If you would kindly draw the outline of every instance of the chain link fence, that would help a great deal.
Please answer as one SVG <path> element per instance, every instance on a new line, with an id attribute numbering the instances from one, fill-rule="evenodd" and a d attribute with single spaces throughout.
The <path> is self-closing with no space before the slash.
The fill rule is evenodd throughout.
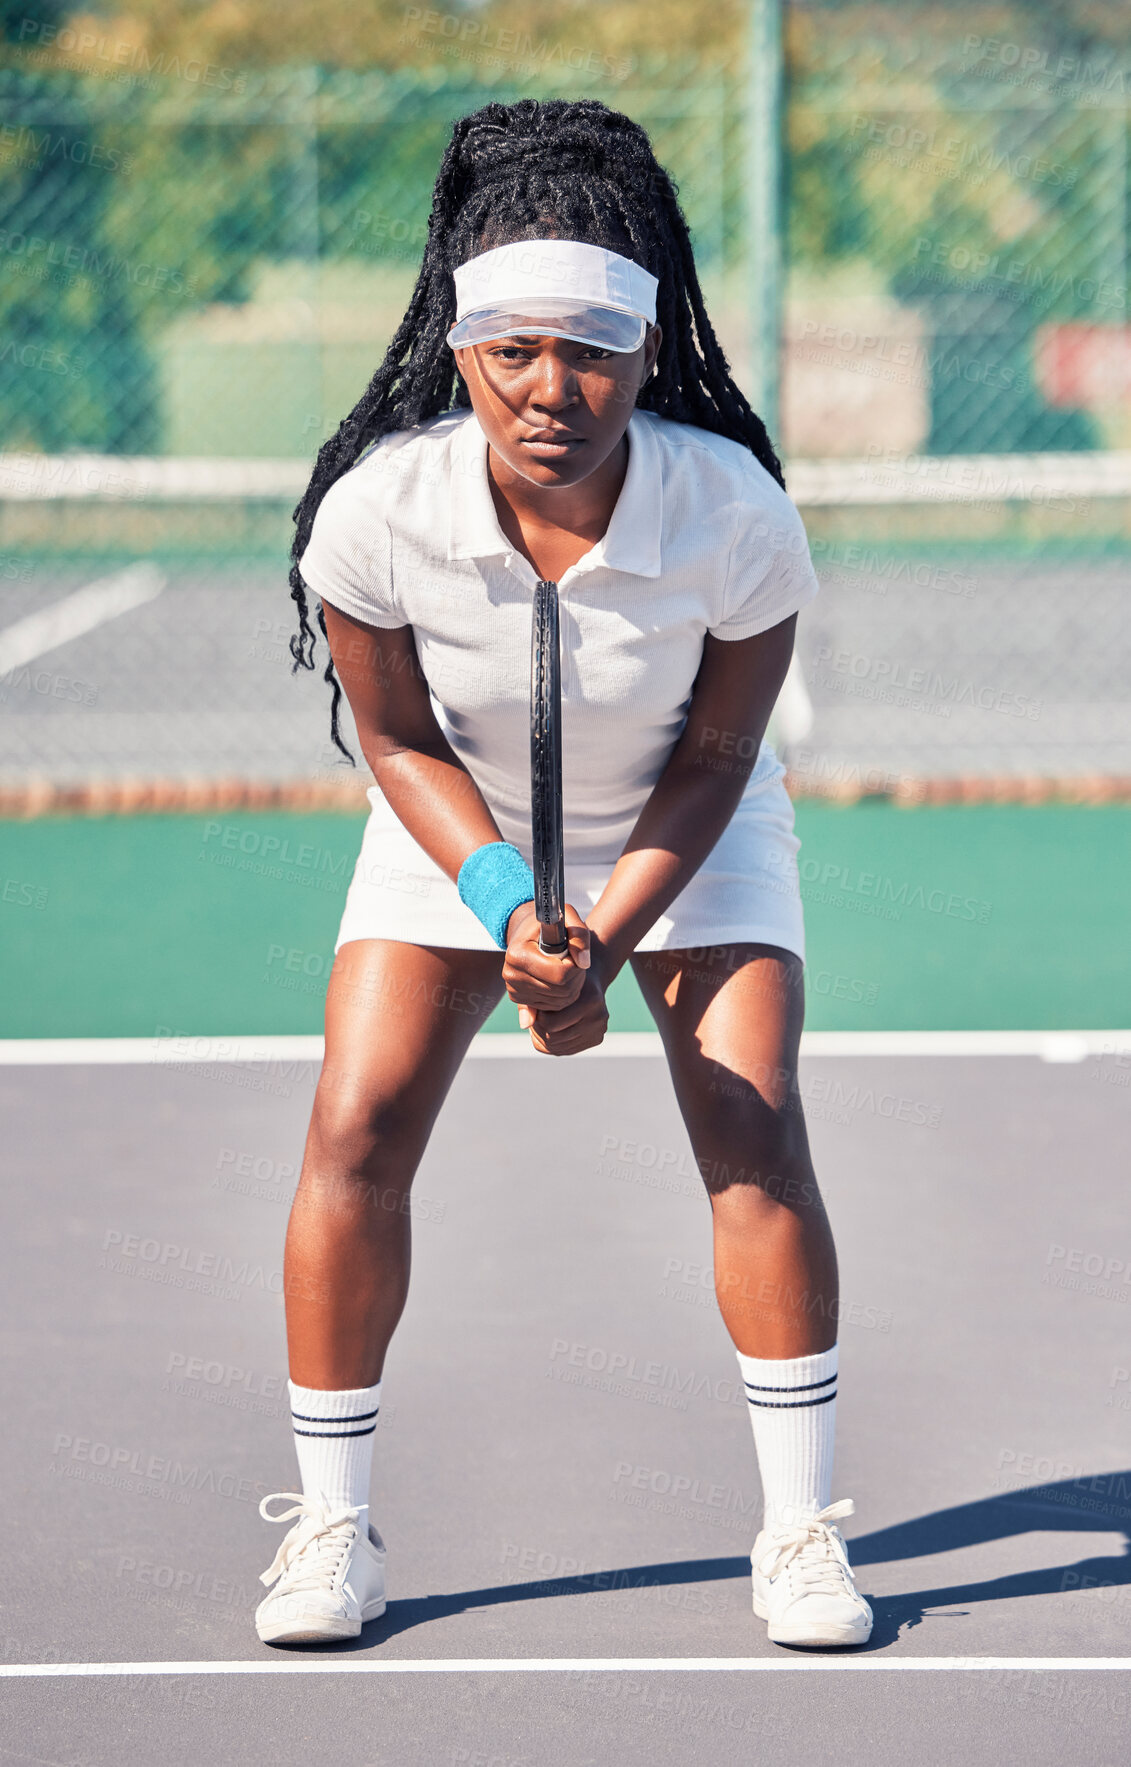
<path id="1" fill-rule="evenodd" d="M 860 453 L 873 444 L 938 455 L 1116 449 L 1130 446 L 1131 333 L 1127 330 L 1128 228 L 1128 80 L 1131 71 L 1110 52 L 1082 46 L 1061 8 L 1062 37 L 1052 35 L 1047 13 L 1015 17 L 1021 42 L 968 29 L 962 9 L 890 14 L 890 33 L 866 28 L 886 9 L 804 7 L 788 11 L 791 80 L 787 123 L 789 304 L 786 363 L 796 451 Z M 799 432 L 814 380 L 826 388 L 803 439 Z M 851 375 L 871 379 L 870 397 L 852 395 Z"/>
<path id="2" fill-rule="evenodd" d="M 782 31 L 785 97 L 779 130 L 767 130 L 757 66 L 671 56 L 627 61 L 582 44 L 551 68 L 522 43 L 495 54 L 467 41 L 466 13 L 418 13 L 427 66 L 356 73 L 300 66 L 259 72 L 110 54 L 80 69 L 30 21 L 17 22 L 0 71 L 0 642 L 0 783 L 10 804 L 51 804 L 64 792 L 180 781 L 186 791 L 354 783 L 327 746 L 327 701 L 320 679 L 289 674 L 288 519 L 318 444 L 359 396 L 402 313 L 420 260 L 433 177 L 453 120 L 491 99 L 590 94 L 640 120 L 679 185 L 712 315 L 741 385 L 758 384 L 761 335 L 779 331 L 778 430 L 825 590 L 803 620 L 797 672 L 776 727 L 799 789 L 920 791 L 950 781 L 1116 787 L 1131 777 L 1127 558 L 1131 536 L 1131 328 L 1128 324 L 1128 71 L 1118 57 L 1115 6 L 1003 11 L 996 38 L 969 8 L 756 4 L 759 31 Z M 780 203 L 753 200 L 767 173 L 761 142 L 781 139 Z M 761 216 L 778 212 L 781 237 L 760 237 Z"/>

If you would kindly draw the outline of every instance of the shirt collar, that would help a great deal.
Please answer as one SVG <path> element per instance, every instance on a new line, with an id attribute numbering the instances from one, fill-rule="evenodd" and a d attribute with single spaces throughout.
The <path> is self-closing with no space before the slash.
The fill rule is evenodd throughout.
<path id="1" fill-rule="evenodd" d="M 646 577 L 661 575 L 662 474 L 659 444 L 647 414 L 634 410 L 628 425 L 629 457 L 626 475 L 606 533 L 566 575 L 603 567 Z M 451 446 L 448 547 L 449 560 L 502 555 L 508 567 L 517 559 L 523 575 L 531 574 L 528 562 L 514 547 L 500 527 L 487 475 L 487 439 L 473 411 L 469 411 L 464 421 L 456 427 Z"/>

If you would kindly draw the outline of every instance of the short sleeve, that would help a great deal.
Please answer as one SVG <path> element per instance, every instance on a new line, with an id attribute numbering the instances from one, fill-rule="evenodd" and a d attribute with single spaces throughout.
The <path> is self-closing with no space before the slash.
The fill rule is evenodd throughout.
<path id="1" fill-rule="evenodd" d="M 303 580 L 325 602 L 360 621 L 379 628 L 396 628 L 409 624 L 397 606 L 393 586 L 391 528 L 364 484 L 350 471 L 334 483 L 326 493 L 316 513 L 308 543 L 298 563 Z"/>
<path id="2" fill-rule="evenodd" d="M 723 618 L 711 631 L 715 637 L 729 641 L 751 637 L 780 623 L 816 596 L 819 587 L 803 522 L 791 500 L 773 483 L 770 498 L 764 495 L 739 505 L 725 591 Z"/>

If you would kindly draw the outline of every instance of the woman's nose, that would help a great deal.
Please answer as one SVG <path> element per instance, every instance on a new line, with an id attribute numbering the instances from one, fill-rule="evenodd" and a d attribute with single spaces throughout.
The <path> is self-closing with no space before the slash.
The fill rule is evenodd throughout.
<path id="1" fill-rule="evenodd" d="M 531 401 L 538 406 L 554 409 L 561 408 L 575 402 L 577 395 L 577 378 L 570 365 L 550 355 L 539 362 Z"/>

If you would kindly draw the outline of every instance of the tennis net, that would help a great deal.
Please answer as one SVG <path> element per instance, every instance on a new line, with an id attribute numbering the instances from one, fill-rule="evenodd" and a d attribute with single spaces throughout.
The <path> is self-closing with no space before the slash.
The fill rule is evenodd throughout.
<path id="1" fill-rule="evenodd" d="M 1059 796 L 1090 801 L 1131 796 L 1131 453 L 909 457 L 879 452 L 861 460 L 797 460 L 787 477 L 805 518 L 823 593 L 801 614 L 796 662 L 771 729 L 796 793 L 845 798 L 882 794 L 905 802 Z M 111 810 L 247 804 L 361 805 L 368 771 L 350 768 L 329 742 L 328 693 L 319 670 L 291 675 L 288 558 L 292 511 L 310 472 L 306 461 L 75 456 L 0 455 L 0 809 L 16 815 L 69 807 Z"/>

